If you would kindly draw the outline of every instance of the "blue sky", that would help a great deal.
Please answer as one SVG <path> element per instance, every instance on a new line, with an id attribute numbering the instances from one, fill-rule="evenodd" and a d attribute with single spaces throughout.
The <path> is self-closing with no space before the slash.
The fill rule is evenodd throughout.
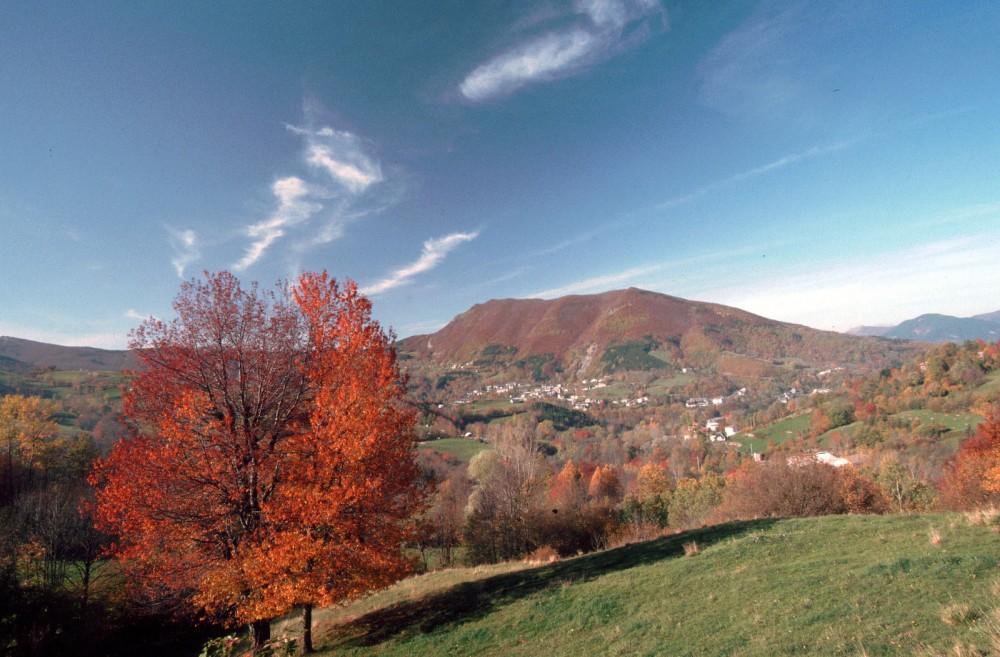
<path id="1" fill-rule="evenodd" d="M 1000 309 L 1000 7 L 991 2 L 723 3 L 617 0 L 504 2 L 162 3 L 0 2 L 0 334 L 67 344 L 120 348 L 143 316 L 167 317 L 181 280 L 224 268 L 268 286 L 306 269 L 355 280 L 373 299 L 376 317 L 402 337 L 435 330 L 475 303 L 502 297 L 551 297 L 636 286 L 686 298 L 729 304 L 779 320 L 839 331 L 861 324 L 891 324 L 928 311 L 966 316 Z"/>

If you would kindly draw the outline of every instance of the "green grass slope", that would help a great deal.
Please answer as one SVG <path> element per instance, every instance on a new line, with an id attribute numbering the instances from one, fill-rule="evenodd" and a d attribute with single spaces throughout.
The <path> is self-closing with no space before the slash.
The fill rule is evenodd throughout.
<path id="1" fill-rule="evenodd" d="M 970 524 L 962 515 L 911 515 L 880 517 L 851 516 L 788 520 L 762 520 L 724 525 L 536 567 L 515 564 L 435 573 L 411 579 L 348 608 L 321 610 L 316 617 L 320 655 L 518 656 L 635 655 L 713 656 L 830 655 L 860 656 L 957 654 L 991 654 L 998 631 L 995 616 L 1000 540 L 990 527 Z M 274 630 L 297 633 L 298 619 L 291 619 Z M 686 557 L 684 545 L 696 541 L 699 553 Z"/>

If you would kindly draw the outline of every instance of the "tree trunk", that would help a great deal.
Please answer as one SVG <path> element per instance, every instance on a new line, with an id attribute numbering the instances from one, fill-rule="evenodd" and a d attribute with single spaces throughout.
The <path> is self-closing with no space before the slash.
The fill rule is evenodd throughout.
<path id="1" fill-rule="evenodd" d="M 249 624 L 249 630 L 252 643 L 252 654 L 257 655 L 261 654 L 263 650 L 270 641 L 270 620 L 256 620 Z"/>
<path id="2" fill-rule="evenodd" d="M 302 604 L 303 631 L 303 635 L 302 654 L 314 653 L 314 649 L 312 641 L 312 610 L 313 608 L 311 604 Z"/>

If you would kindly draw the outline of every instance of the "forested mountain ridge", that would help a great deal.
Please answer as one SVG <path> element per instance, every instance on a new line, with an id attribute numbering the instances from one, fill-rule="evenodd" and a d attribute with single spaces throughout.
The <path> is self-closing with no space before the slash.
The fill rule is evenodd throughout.
<path id="1" fill-rule="evenodd" d="M 657 293 L 632 288 L 591 295 L 572 295 L 551 300 L 533 299 L 500 299 L 475 305 L 434 334 L 409 337 L 399 342 L 401 353 L 451 367 L 467 364 L 515 362 L 546 357 L 569 375 L 603 374 L 613 369 L 647 370 L 668 364 L 697 366 L 717 363 L 724 355 L 758 359 L 793 359 L 818 366 L 833 364 L 883 365 L 899 361 L 916 352 L 919 347 L 881 338 L 850 336 L 772 320 L 739 309 L 718 304 L 692 301 Z M 637 358 L 615 365 L 615 357 L 631 353 Z M 643 358 L 639 351 L 654 357 Z"/>

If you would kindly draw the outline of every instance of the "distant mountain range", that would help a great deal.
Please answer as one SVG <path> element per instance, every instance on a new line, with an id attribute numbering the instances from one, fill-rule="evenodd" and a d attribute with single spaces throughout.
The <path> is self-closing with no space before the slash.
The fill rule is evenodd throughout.
<path id="1" fill-rule="evenodd" d="M 862 326 L 841 334 L 772 320 L 739 309 L 718 304 L 691 301 L 659 293 L 631 288 L 590 295 L 574 295 L 553 299 L 498 299 L 475 305 L 436 333 L 405 338 L 397 345 L 404 357 L 451 367 L 475 363 L 514 364 L 552 362 L 569 374 L 605 373 L 619 369 L 658 367 L 657 362 L 680 367 L 691 364 L 718 366 L 720 358 L 728 360 L 725 367 L 734 367 L 733 358 L 762 362 L 786 360 L 816 366 L 855 364 L 867 368 L 904 360 L 916 350 L 901 340 L 926 342 L 963 341 L 969 339 L 1000 340 L 1000 311 L 964 318 L 929 313 L 890 327 Z M 110 371 L 136 367 L 135 357 L 130 351 L 61 346 L 4 336 L 0 338 L 0 371 L 23 371 L 50 366 L 60 370 Z"/>
<path id="2" fill-rule="evenodd" d="M 912 348 L 901 342 L 875 337 L 858 337 L 774 321 L 739 309 L 711 303 L 696 302 L 634 288 L 593 295 L 572 295 L 551 300 L 533 299 L 501 299 L 475 305 L 434 334 L 409 337 L 399 342 L 399 351 L 408 357 L 452 367 L 503 362 L 515 364 L 544 358 L 556 362 L 569 374 L 598 374 L 620 369 L 646 369 L 661 364 L 717 367 L 720 359 L 728 361 L 726 367 L 740 367 L 732 361 L 762 361 L 768 366 L 779 359 L 819 366 L 851 364 L 869 367 L 902 359 L 912 354 Z"/>
<path id="3" fill-rule="evenodd" d="M 67 347 L 0 335 L 0 371 L 23 372 L 38 368 L 53 367 L 58 370 L 115 371 L 135 366 L 134 356 L 130 351 L 120 350 L 106 350 L 89 347 Z"/>
<path id="4" fill-rule="evenodd" d="M 894 326 L 862 326 L 851 329 L 848 333 L 861 336 L 877 336 L 929 342 L 960 342 L 978 339 L 994 342 L 1000 339 L 1000 311 L 965 318 L 931 313 L 922 315 L 902 322 Z"/>

